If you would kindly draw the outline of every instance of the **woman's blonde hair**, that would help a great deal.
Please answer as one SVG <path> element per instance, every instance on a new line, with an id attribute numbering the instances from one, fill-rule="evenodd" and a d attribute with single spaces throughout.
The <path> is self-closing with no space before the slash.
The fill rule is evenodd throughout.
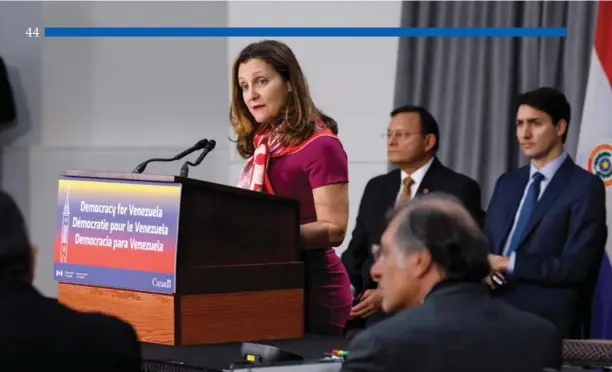
<path id="1" fill-rule="evenodd" d="M 292 50 L 284 43 L 273 40 L 265 40 L 248 45 L 242 50 L 234 62 L 232 69 L 232 97 L 230 113 L 230 119 L 237 136 L 236 141 L 238 151 L 242 157 L 247 158 L 253 155 L 254 151 L 253 138 L 259 124 L 255 120 L 243 99 L 242 89 L 238 80 L 238 72 L 240 65 L 254 59 L 263 60 L 273 68 L 291 88 L 288 98 L 287 106 L 283 113 L 282 122 L 284 126 L 280 139 L 284 146 L 298 144 L 312 136 L 316 129 L 315 118 L 319 117 L 334 134 L 338 133 L 337 123 L 317 109 L 311 97 L 307 83 L 300 66 Z"/>

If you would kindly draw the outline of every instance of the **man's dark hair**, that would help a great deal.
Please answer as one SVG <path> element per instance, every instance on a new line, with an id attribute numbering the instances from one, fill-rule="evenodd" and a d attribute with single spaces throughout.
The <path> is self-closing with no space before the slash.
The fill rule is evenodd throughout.
<path id="1" fill-rule="evenodd" d="M 406 252 L 423 249 L 427 249 L 431 255 L 433 260 L 446 273 L 446 279 L 482 282 L 490 273 L 488 258 L 489 249 L 485 238 L 477 223 L 459 200 L 450 195 L 442 193 L 431 193 L 426 195 L 421 195 L 405 203 L 400 203 L 391 214 L 390 218 L 400 218 L 396 236 L 400 249 Z"/>
<path id="2" fill-rule="evenodd" d="M 439 127 L 437 122 L 433 116 L 428 110 L 423 107 L 411 105 L 404 105 L 393 110 L 390 115 L 392 118 L 398 114 L 403 113 L 409 113 L 414 112 L 419 114 L 421 123 L 421 132 L 423 136 L 430 134 L 433 134 L 436 140 L 435 144 L 432 150 L 435 154 L 439 147 L 440 138 Z"/>
<path id="3" fill-rule="evenodd" d="M 26 278 L 30 271 L 31 261 L 31 247 L 26 226 L 25 221 L 17 205 L 11 196 L 0 189 L 0 282 L 18 280 Z"/>
<path id="4" fill-rule="evenodd" d="M 565 143 L 570 124 L 571 114 L 571 107 L 565 95 L 557 89 L 549 87 L 543 87 L 523 93 L 519 96 L 516 109 L 522 105 L 527 105 L 544 112 L 550 116 L 554 125 L 557 126 L 561 120 L 565 120 L 567 123 L 567 128 L 562 137 L 562 142 Z"/>

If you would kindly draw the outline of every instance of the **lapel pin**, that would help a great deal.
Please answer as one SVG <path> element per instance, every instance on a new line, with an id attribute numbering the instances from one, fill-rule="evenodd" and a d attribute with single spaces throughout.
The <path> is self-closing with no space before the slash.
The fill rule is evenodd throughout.
<path id="1" fill-rule="evenodd" d="M 423 192 L 424 194 L 428 194 L 429 192 L 429 190 L 428 189 L 424 189 Z"/>

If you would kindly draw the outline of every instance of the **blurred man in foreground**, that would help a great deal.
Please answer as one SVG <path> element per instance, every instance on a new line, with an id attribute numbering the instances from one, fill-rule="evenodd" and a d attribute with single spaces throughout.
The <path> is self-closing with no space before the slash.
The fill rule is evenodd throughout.
<path id="1" fill-rule="evenodd" d="M 354 340 L 342 371 L 426 371 L 515 372 L 540 372 L 546 368 L 560 369 L 562 345 L 551 323 L 532 314 L 521 311 L 490 296 L 484 281 L 490 270 L 487 257 L 488 247 L 479 226 L 458 200 L 449 195 L 434 193 L 401 203 L 394 211 L 391 220 L 381 239 L 381 247 L 372 270 L 372 276 L 378 280 L 383 297 L 382 306 L 384 311 L 396 314 L 359 334 Z"/>
<path id="2" fill-rule="evenodd" d="M 23 216 L 12 198 L 0 189 L 0 304 L 0 371 L 103 371 L 108 372 L 127 371 L 140 372 L 140 347 L 135 333 L 131 326 L 113 317 L 93 313 L 87 314 L 74 311 L 60 304 L 56 300 L 42 296 L 32 285 L 33 277 L 35 252 L 29 241 Z"/>

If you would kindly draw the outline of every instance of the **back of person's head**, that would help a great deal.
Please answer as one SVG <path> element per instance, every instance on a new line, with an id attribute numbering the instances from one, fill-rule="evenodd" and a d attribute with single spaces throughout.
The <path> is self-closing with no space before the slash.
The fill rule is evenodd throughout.
<path id="1" fill-rule="evenodd" d="M 565 122 L 566 126 L 565 132 L 562 136 L 562 142 L 565 143 L 570 124 L 571 114 L 571 107 L 565 95 L 560 91 L 551 87 L 541 87 L 524 93 L 523 93 L 518 97 L 518 101 L 516 106 L 517 112 L 522 105 L 528 106 L 545 113 L 550 117 L 553 126 L 558 126 L 562 120 Z"/>
<path id="2" fill-rule="evenodd" d="M 482 283 L 490 272 L 488 260 L 488 248 L 486 240 L 477 223 L 459 200 L 447 194 L 431 193 L 399 204 L 390 215 L 390 222 L 382 237 L 379 257 L 372 269 L 372 276 L 378 280 L 383 291 L 383 310 L 392 311 L 417 305 L 434 285 L 444 280 Z"/>
<path id="3" fill-rule="evenodd" d="M 431 255 L 433 260 L 443 271 L 446 278 L 481 282 L 490 272 L 488 262 L 488 247 L 484 236 L 476 223 L 460 201 L 451 195 L 445 194 L 432 193 L 424 196 L 420 196 L 407 203 L 405 208 L 398 211 L 398 216 L 401 220 L 397 233 L 397 238 L 400 244 L 400 248 L 407 252 L 411 250 L 426 249 Z"/>
<path id="4" fill-rule="evenodd" d="M 28 281 L 32 281 L 32 248 L 28 237 L 28 233 L 24 218 L 19 208 L 12 197 L 4 191 L 0 190 L 0 282 Z"/>
<path id="5" fill-rule="evenodd" d="M 279 41 L 273 40 L 264 40 L 246 45 L 233 62 L 232 73 L 230 120 L 237 135 L 236 139 L 238 152 L 245 158 L 250 156 L 254 153 L 253 140 L 254 134 L 259 125 L 268 125 L 274 123 L 281 123 L 285 126 L 282 131 L 282 141 L 286 145 L 305 140 L 311 136 L 316 130 L 315 118 L 320 118 L 333 133 L 338 134 L 337 123 L 330 117 L 322 113 L 313 102 L 306 78 L 295 55 L 289 46 Z M 266 105 L 265 110 L 254 111 L 247 101 L 251 86 L 266 87 L 266 92 L 262 94 L 261 103 Z M 249 76 L 258 81 L 241 81 L 241 67 L 245 67 L 250 63 L 257 63 L 253 70 L 256 74 Z M 282 84 L 271 83 L 282 80 Z M 257 119 L 255 115 L 262 116 Z"/>

